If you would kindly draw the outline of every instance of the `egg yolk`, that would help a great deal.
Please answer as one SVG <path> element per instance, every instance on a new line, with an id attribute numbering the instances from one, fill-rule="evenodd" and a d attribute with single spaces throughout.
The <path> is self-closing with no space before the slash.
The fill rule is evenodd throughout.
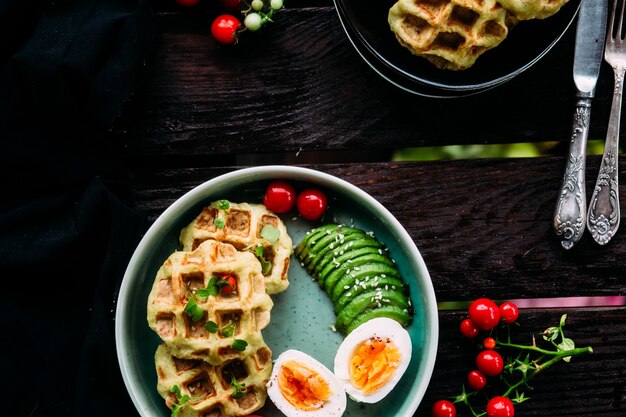
<path id="1" fill-rule="evenodd" d="M 332 393 L 326 380 L 315 371 L 303 364 L 295 361 L 289 361 L 282 366 L 278 376 L 278 383 L 280 391 L 286 400 L 292 405 L 300 410 L 307 411 L 318 409 L 322 407 L 328 400 Z"/>
<path id="2" fill-rule="evenodd" d="M 350 362 L 350 376 L 352 385 L 367 395 L 375 392 L 385 385 L 392 377 L 400 362 L 401 355 L 396 346 L 390 339 L 383 339 L 379 337 L 373 337 L 357 345 L 352 354 Z"/>

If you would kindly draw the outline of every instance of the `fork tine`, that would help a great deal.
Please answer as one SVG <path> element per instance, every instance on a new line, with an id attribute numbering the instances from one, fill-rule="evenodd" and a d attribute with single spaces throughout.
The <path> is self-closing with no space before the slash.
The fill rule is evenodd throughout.
<path id="1" fill-rule="evenodd" d="M 622 0 L 622 6 L 620 10 L 619 16 L 614 17 L 619 20 L 619 27 L 617 28 L 617 32 L 615 35 L 615 39 L 624 40 L 624 36 L 622 34 L 622 26 L 624 22 L 624 6 L 626 5 L 626 1 Z M 613 12 L 613 16 L 615 16 L 615 9 Z M 617 0 L 614 2 L 617 3 Z M 612 25 L 611 28 L 612 30 Z"/>

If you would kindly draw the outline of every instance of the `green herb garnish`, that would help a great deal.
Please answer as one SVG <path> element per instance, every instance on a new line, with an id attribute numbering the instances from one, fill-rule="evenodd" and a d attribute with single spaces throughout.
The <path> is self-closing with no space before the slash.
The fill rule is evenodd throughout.
<path id="1" fill-rule="evenodd" d="M 245 384 L 241 383 L 238 382 L 234 376 L 233 376 L 231 380 L 230 384 L 233 388 L 233 392 L 232 397 L 235 399 L 240 399 L 243 397 L 244 393 Z"/>
<path id="2" fill-rule="evenodd" d="M 224 227 L 225 223 L 223 219 L 217 218 L 216 217 L 213 222 L 215 226 L 219 229 L 225 228 Z"/>
<path id="3" fill-rule="evenodd" d="M 222 210 L 227 210 L 230 208 L 230 204 L 228 200 L 223 199 L 217 201 L 216 204 L 217 207 Z"/>
<path id="4" fill-rule="evenodd" d="M 196 322 L 200 320 L 203 316 L 204 312 L 203 311 L 198 305 L 195 299 L 196 298 L 191 297 L 184 308 L 183 312 L 190 316 L 193 321 Z"/>
<path id="5" fill-rule="evenodd" d="M 242 352 L 246 349 L 248 344 L 247 341 L 240 339 L 235 339 L 232 344 L 232 348 L 240 352 Z"/>
<path id="6" fill-rule="evenodd" d="M 262 269 L 262 273 L 265 275 L 268 274 L 272 267 L 272 263 L 266 260 L 264 256 L 264 248 L 263 246 L 259 246 L 255 248 L 254 253 L 257 258 L 261 264 Z"/>
<path id="7" fill-rule="evenodd" d="M 214 296 L 218 295 L 222 287 L 230 286 L 226 280 L 221 277 L 216 276 L 212 276 L 209 281 L 207 287 L 203 289 L 197 290 L 195 294 L 198 298 L 202 300 L 206 300 L 210 296 Z"/>
<path id="8" fill-rule="evenodd" d="M 183 408 L 191 398 L 187 395 L 182 395 L 181 391 L 178 385 L 174 385 L 169 391 L 176 395 L 177 403 L 172 403 L 172 412 L 171 417 L 178 417 Z"/>
<path id="9" fill-rule="evenodd" d="M 204 326 L 207 331 L 211 333 L 215 333 L 220 332 L 221 336 L 226 337 L 230 337 L 233 335 L 236 328 L 236 323 L 231 320 L 224 326 L 220 328 L 216 322 L 209 320 Z"/>
<path id="10" fill-rule="evenodd" d="M 276 228 L 270 224 L 266 224 L 262 229 L 260 233 L 260 236 L 266 240 L 273 244 L 274 243 L 279 239 L 280 235 L 280 231 Z"/>

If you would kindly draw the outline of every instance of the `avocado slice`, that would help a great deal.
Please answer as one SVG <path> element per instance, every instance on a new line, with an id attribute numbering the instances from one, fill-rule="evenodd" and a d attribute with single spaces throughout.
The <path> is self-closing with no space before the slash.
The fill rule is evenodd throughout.
<path id="1" fill-rule="evenodd" d="M 336 329 L 346 329 L 348 324 L 367 309 L 380 308 L 384 306 L 391 305 L 399 307 L 404 310 L 410 308 L 409 300 L 406 295 L 396 290 L 386 290 L 378 288 L 374 290 L 365 292 L 355 297 L 337 313 L 336 324 Z"/>
<path id="2" fill-rule="evenodd" d="M 343 292 L 337 291 L 341 289 L 337 286 L 334 293 L 338 293 L 340 294 L 337 298 L 333 298 L 333 300 L 335 311 L 340 311 L 354 298 L 362 293 L 380 288 L 384 290 L 391 290 L 398 291 L 408 296 L 408 287 L 401 279 L 385 275 L 383 278 L 376 274 L 376 278 L 371 278 L 366 281 L 360 281 L 360 283 L 351 286 L 347 285 L 341 288 Z"/>
<path id="3" fill-rule="evenodd" d="M 333 289 L 339 280 L 346 275 L 350 276 L 370 267 L 373 264 L 384 264 L 390 267 L 390 270 L 394 269 L 395 265 L 389 257 L 381 255 L 377 253 L 369 253 L 353 259 L 349 262 L 342 263 L 338 268 L 332 270 L 324 279 L 324 287 L 327 294 L 332 294 Z"/>
<path id="4" fill-rule="evenodd" d="M 341 329 L 337 327 L 339 331 L 346 335 L 350 333 L 360 325 L 372 319 L 380 317 L 384 317 L 392 319 L 400 323 L 404 327 L 408 326 L 411 322 L 413 313 L 412 308 L 406 309 L 392 305 L 386 305 L 380 308 L 367 309 L 350 322 L 346 327 Z"/>

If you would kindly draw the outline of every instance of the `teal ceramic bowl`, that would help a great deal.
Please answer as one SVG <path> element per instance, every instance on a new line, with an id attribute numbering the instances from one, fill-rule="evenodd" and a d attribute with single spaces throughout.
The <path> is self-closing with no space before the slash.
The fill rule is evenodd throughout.
<path id="1" fill-rule="evenodd" d="M 189 191 L 170 206 L 154 223 L 143 237 L 129 263 L 120 290 L 116 314 L 116 345 L 120 369 L 128 392 L 141 417 L 169 417 L 171 413 L 156 390 L 157 381 L 153 358 L 160 339 L 147 325 L 147 299 L 158 269 L 169 255 L 179 248 L 178 237 L 180 230 L 194 219 L 204 206 L 215 200 L 226 199 L 235 202 L 260 203 L 266 187 L 271 180 L 283 179 L 291 182 L 297 190 L 311 185 L 323 190 L 329 198 L 329 213 L 338 222 L 374 232 L 376 237 L 387 245 L 409 287 L 415 310 L 414 320 L 407 328 L 411 338 L 413 351 L 408 369 L 397 386 L 385 399 L 375 404 L 359 404 L 349 400 L 345 416 L 374 417 L 412 417 L 420 403 L 430 380 L 435 361 L 438 341 L 438 321 L 436 301 L 430 276 L 423 260 L 412 239 L 394 216 L 377 201 L 359 188 L 333 176 L 310 169 L 286 166 L 266 166 L 237 170 L 210 180 Z M 287 349 L 297 349 L 309 354 L 331 369 L 336 351 L 343 337 L 332 329 L 335 317 L 330 300 L 293 257 L 289 272 L 290 285 L 287 290 L 273 297 L 274 305 L 271 314 L 271 322 L 263 331 L 264 339 L 273 352 L 274 358 Z M 321 223 L 302 219 L 295 212 L 281 215 L 295 246 L 307 232 Z M 258 413 L 266 417 L 282 417 L 269 399 Z"/>

